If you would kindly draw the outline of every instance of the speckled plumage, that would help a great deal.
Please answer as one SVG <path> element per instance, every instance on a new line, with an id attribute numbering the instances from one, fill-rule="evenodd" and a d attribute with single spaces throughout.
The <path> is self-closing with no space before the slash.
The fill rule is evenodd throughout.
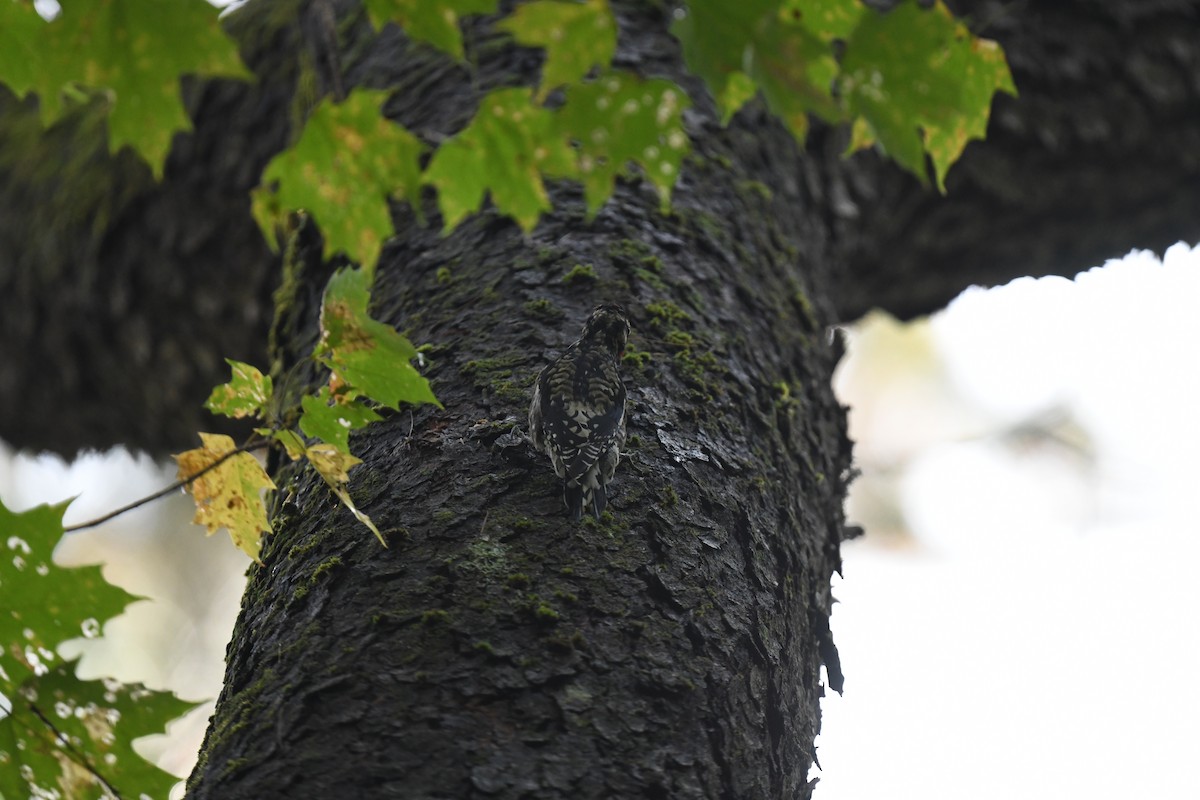
<path id="1" fill-rule="evenodd" d="M 618 369 L 618 362 L 625 348 L 630 328 L 625 312 L 619 305 L 606 304 L 595 307 L 588 319 L 581 336 L 565 353 L 540 372 L 535 383 L 529 416 L 530 438 L 535 447 L 549 456 L 556 473 L 564 482 L 564 497 L 571 519 L 580 520 L 585 506 L 598 518 L 607 503 L 607 486 L 615 472 L 625 440 L 625 408 L 626 390 Z"/>

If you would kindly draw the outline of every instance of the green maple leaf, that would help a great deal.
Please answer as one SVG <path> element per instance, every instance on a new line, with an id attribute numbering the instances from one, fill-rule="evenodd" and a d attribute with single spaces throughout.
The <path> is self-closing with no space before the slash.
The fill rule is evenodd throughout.
<path id="1" fill-rule="evenodd" d="M 56 650 L 66 639 L 97 637 L 106 621 L 119 614 L 136 597 L 105 581 L 98 566 L 65 568 L 53 564 L 52 554 L 63 533 L 62 518 L 68 503 L 38 507 L 14 514 L 0 502 L 0 693 L 6 713 L 0 717 L 0 798 L 47 796 L 38 792 L 54 790 L 67 797 L 103 797 L 103 786 L 97 775 L 124 796 L 165 796 L 177 779 L 144 760 L 131 748 L 134 739 L 164 730 L 167 722 L 195 707 L 168 694 L 110 681 L 80 681 L 75 675 L 76 662 L 63 661 Z"/>
<path id="2" fill-rule="evenodd" d="M 594 214 L 612 194 L 615 178 L 631 162 L 638 164 L 658 190 L 665 207 L 678 176 L 682 160 L 690 148 L 690 141 L 682 127 L 682 113 L 691 103 L 681 88 L 662 79 L 644 80 L 630 73 L 617 72 L 606 75 L 591 83 L 569 86 L 565 105 L 558 113 L 558 121 L 565 136 L 577 143 L 579 150 L 578 174 L 584 184 L 589 213 Z"/>
<path id="3" fill-rule="evenodd" d="M 381 107 L 389 93 L 357 88 L 341 103 L 323 102 L 312 112 L 296 145 L 273 158 L 263 173 L 264 188 L 277 183 L 277 189 L 259 188 L 254 197 L 255 214 L 269 243 L 274 241 L 275 219 L 287 210 L 304 209 L 316 217 L 324 237 L 326 259 L 339 251 L 372 270 L 385 240 L 393 233 L 388 197 L 416 200 L 420 183 L 418 159 L 423 148 L 416 137 L 381 114 Z"/>
<path id="4" fill-rule="evenodd" d="M 387 21 L 396 21 L 413 40 L 425 42 L 461 60 L 464 56 L 461 33 L 459 27 L 459 17 L 470 14 L 488 14 L 496 12 L 497 0 L 363 0 L 373 25 L 380 30 Z"/>
<path id="5" fill-rule="evenodd" d="M 971 138 L 982 138 L 986 130 L 992 96 L 998 89 L 1016 94 L 1002 51 L 994 43 L 973 37 L 940 1 L 926 11 L 910 1 L 883 15 L 866 15 L 848 39 L 842 69 L 841 87 L 849 112 L 862 120 L 856 131 L 856 145 L 877 141 L 892 158 L 923 180 L 926 174 L 924 156 L 927 151 L 933 160 L 937 185 L 944 192 L 944 175 Z"/>
<path id="6" fill-rule="evenodd" d="M 70 98 L 100 93 L 108 99 L 108 131 L 111 151 L 128 144 L 144 157 L 159 178 L 174 134 L 192 128 L 180 97 L 179 76 L 187 74 L 249 78 L 232 41 L 219 29 L 218 10 L 202 0 L 173 0 L 168 5 L 158 0 L 95 0 L 89 3 L 64 3 L 61 13 L 51 22 L 35 25 L 28 13 L 10 8 L 0 14 L 0 77 L 19 91 L 37 91 L 43 120 L 47 126 L 61 117 Z M 31 51 L 36 54 L 23 65 L 18 61 Z"/>
<path id="7" fill-rule="evenodd" d="M 332 370 L 341 381 L 366 397 L 396 410 L 402 402 L 417 404 L 427 402 L 439 405 L 427 381 L 410 363 L 418 353 L 409 341 L 389 325 L 372 319 L 367 312 L 371 277 L 365 270 L 341 269 L 331 278 L 325 292 L 321 315 L 322 338 L 316 354 L 318 359 Z"/>
<path id="8" fill-rule="evenodd" d="M 283 446 L 289 458 L 294 461 L 304 457 L 306 445 L 302 437 L 292 429 L 283 429 L 279 430 L 264 427 L 255 429 L 256 433 L 268 440 L 273 440 Z"/>
<path id="9" fill-rule="evenodd" d="M 44 72 L 42 62 L 45 51 L 41 41 L 46 32 L 47 24 L 38 14 L 31 3 L 13 2 L 0 3 L 0 81 L 8 85 L 18 97 L 37 86 L 39 75 Z"/>
<path id="10" fill-rule="evenodd" d="M 858 25 L 866 9 L 860 0 L 783 0 L 779 11 L 780 19 L 789 24 L 802 26 L 811 34 L 824 42 L 835 40 L 844 40 Z"/>
<path id="11" fill-rule="evenodd" d="M 716 100 L 726 122 L 755 92 L 751 90 L 747 93 L 749 77 L 743 69 L 747 48 L 751 47 L 756 30 L 770 20 L 779 0 L 745 0 L 737 3 L 719 2 L 694 2 L 689 4 L 685 15 L 673 23 L 671 32 L 680 41 L 688 68 L 705 81 Z"/>
<path id="12" fill-rule="evenodd" d="M 69 501 L 52 506 L 43 505 L 21 513 L 12 513 L 0 502 L 0 693 L 8 696 L 29 677 L 42 672 L 58 663 L 57 647 L 67 639 L 98 636 L 105 622 L 121 613 L 137 597 L 105 581 L 98 566 L 64 568 L 53 563 L 52 554 L 63 534 L 62 518 Z"/>
<path id="13" fill-rule="evenodd" d="M 232 378 L 228 383 L 215 387 L 204 405 L 208 410 L 233 418 L 240 418 L 260 415 L 272 396 L 272 382 L 270 376 L 265 376 L 256 367 L 230 359 L 225 359 L 232 369 Z"/>
<path id="14" fill-rule="evenodd" d="M 512 217 L 528 232 L 535 226 L 541 213 L 551 207 L 542 179 L 542 174 L 563 177 L 574 175 L 575 155 L 562 136 L 553 113 L 534 104 L 531 90 L 517 88 L 494 91 L 484 97 L 474 118 L 468 126 L 437 149 L 423 179 L 438 188 L 438 201 L 444 221 L 444 229 L 447 233 L 468 214 L 479 210 L 488 192 L 497 210 Z"/>
<path id="15" fill-rule="evenodd" d="M 356 399 L 334 398 L 328 386 L 323 386 L 318 395 L 306 395 L 301 398 L 303 413 L 299 421 L 299 427 L 306 436 L 316 438 L 333 445 L 342 453 L 349 454 L 348 439 L 350 433 L 382 418 L 375 411 Z"/>
<path id="16" fill-rule="evenodd" d="M 167 723 L 197 706 L 169 694 L 111 680 L 82 681 L 75 676 L 75 661 L 62 663 L 46 673 L 30 678 L 11 696 L 11 713 L 0 719 L 0 795 L 6 798 L 60 796 L 75 798 L 112 797 L 105 784 L 122 797 L 146 797 L 165 798 L 178 779 L 139 756 L 132 746 L 135 739 L 165 731 Z M 52 790 L 61 794 L 45 794 Z"/>
<path id="17" fill-rule="evenodd" d="M 511 16 L 499 23 L 498 28 L 511 33 L 521 45 L 545 48 L 546 56 L 541 84 L 536 99 L 540 101 L 556 86 L 578 82 L 596 65 L 606 70 L 616 49 L 617 33 L 616 24 L 606 0 L 586 0 L 582 3 L 553 0 L 539 0 L 519 6 Z"/>
<path id="18" fill-rule="evenodd" d="M 782 119 L 799 141 L 807 134 L 809 112 L 834 121 L 842 116 L 831 90 L 838 70 L 829 42 L 848 22 L 852 0 L 828 0 L 810 8 L 804 3 L 781 4 L 779 0 L 744 0 L 736 3 L 692 3 L 686 15 L 674 24 L 671 31 L 681 42 L 688 67 L 705 80 L 717 101 L 725 122 L 760 89 L 771 111 Z"/>

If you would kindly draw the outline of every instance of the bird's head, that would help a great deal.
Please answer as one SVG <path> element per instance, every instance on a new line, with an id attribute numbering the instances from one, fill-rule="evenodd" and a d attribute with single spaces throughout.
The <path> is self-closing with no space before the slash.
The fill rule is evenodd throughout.
<path id="1" fill-rule="evenodd" d="M 622 306 L 615 304 L 601 304 L 594 308 L 584 326 L 581 341 L 591 341 L 599 343 L 611 352 L 618 359 L 624 354 L 630 330 L 628 319 Z"/>

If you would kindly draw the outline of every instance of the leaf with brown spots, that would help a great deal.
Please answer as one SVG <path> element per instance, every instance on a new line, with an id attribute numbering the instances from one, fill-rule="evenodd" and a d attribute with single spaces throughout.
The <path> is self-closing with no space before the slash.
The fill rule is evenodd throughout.
<path id="1" fill-rule="evenodd" d="M 50 22 L 42 22 L 22 3 L 4 3 L 0 13 L 0 81 L 10 82 L 19 94 L 28 89 L 37 93 L 43 121 L 47 126 L 60 119 L 69 104 L 98 94 L 106 99 L 109 146 L 113 152 L 128 144 L 139 152 L 160 178 L 174 134 L 192 129 L 183 105 L 179 79 L 183 74 L 248 78 L 233 41 L 222 32 L 218 20 L 219 10 L 203 0 L 98 0 L 86 3 L 64 3 L 59 14 Z"/>
<path id="2" fill-rule="evenodd" d="M 420 189 L 419 156 L 423 147 L 417 138 L 382 114 L 381 108 L 389 93 L 382 91 L 358 89 L 340 103 L 324 101 L 311 114 L 297 143 L 270 161 L 263 175 L 262 186 L 254 192 L 254 214 L 269 243 L 274 241 L 276 220 L 290 211 L 302 209 L 311 214 L 319 224 L 324 239 L 326 259 L 340 252 L 372 271 L 384 242 L 393 232 L 388 198 L 416 200 Z"/>
<path id="3" fill-rule="evenodd" d="M 255 457 L 243 452 L 229 457 L 188 485 L 197 507 L 193 522 L 205 526 L 210 535 L 223 526 L 227 529 L 235 545 L 259 562 L 262 533 L 272 530 L 260 491 L 276 487 Z M 204 446 L 175 455 L 180 480 L 186 480 L 211 466 L 236 449 L 233 439 L 225 435 L 199 433 Z"/>

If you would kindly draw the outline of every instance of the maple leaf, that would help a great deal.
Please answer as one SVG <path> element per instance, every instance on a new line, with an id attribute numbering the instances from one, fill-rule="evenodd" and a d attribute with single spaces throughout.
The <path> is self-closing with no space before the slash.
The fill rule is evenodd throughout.
<path id="1" fill-rule="evenodd" d="M 3 590 L 0 618 L 0 694 L 7 694 L 25 678 L 51 668 L 57 660 L 56 648 L 64 641 L 77 637 L 93 638 L 99 635 L 105 622 L 121 613 L 137 597 L 104 580 L 99 566 L 61 567 L 54 563 L 52 555 L 63 535 L 62 519 L 69 502 L 51 506 L 44 505 L 15 514 L 0 503 L 0 546 L 5 548 L 0 559 L 0 586 Z"/>
<path id="2" fill-rule="evenodd" d="M 459 27 L 460 17 L 469 14 L 487 14 L 496 12 L 497 0 L 441 0 L 435 3 L 428 0 L 365 0 L 364 4 L 373 25 L 379 30 L 388 21 L 398 22 L 410 38 L 428 43 L 460 60 L 464 58 L 461 33 Z"/>
<path id="3" fill-rule="evenodd" d="M 984 137 L 992 98 L 996 91 L 1017 93 L 1002 52 L 994 42 L 973 37 L 940 1 L 927 11 L 909 2 L 885 14 L 867 14 L 847 40 L 840 83 L 849 112 L 857 117 L 854 146 L 878 143 L 892 158 L 924 181 L 926 177 L 924 157 L 927 151 L 933 161 L 938 188 L 944 192 L 944 175 L 971 139 Z"/>
<path id="4" fill-rule="evenodd" d="M 332 444 L 322 443 L 307 447 L 306 454 L 314 468 L 338 498 L 359 521 L 371 530 L 383 546 L 388 547 L 382 534 L 368 515 L 358 509 L 348 493 L 349 469 L 361 463 L 361 459 L 339 450 Z"/>
<path id="5" fill-rule="evenodd" d="M 559 111 L 556 120 L 564 137 L 576 143 L 578 148 L 578 177 L 583 181 L 589 213 L 593 215 L 611 195 L 616 177 L 630 162 L 638 164 L 659 193 L 663 207 L 667 206 L 672 188 L 678 177 L 681 163 L 690 148 L 690 141 L 682 126 L 682 112 L 690 106 L 690 101 L 680 88 L 671 82 L 659 79 L 645 80 L 632 73 L 612 72 L 593 82 L 568 87 L 564 106 Z"/>
<path id="6" fill-rule="evenodd" d="M 48 126 L 61 117 L 73 98 L 101 94 L 107 99 L 109 146 L 113 152 L 128 144 L 144 157 L 159 179 L 175 133 L 192 129 L 181 99 L 179 77 L 190 74 L 244 78 L 250 77 L 238 55 L 236 46 L 220 29 L 217 9 L 202 0 L 172 0 L 168 14 L 160 0 L 98 0 L 90 3 L 65 3 L 57 17 L 49 23 L 36 24 L 28 13 L 8 8 L 0 17 L 0 79 L 13 82 L 17 91 L 37 91 L 43 123 Z M 35 52 L 32 65 L 19 63 L 23 53 Z"/>
<path id="7" fill-rule="evenodd" d="M 325 100 L 312 112 L 297 143 L 272 159 L 263 173 L 262 186 L 253 193 L 253 213 L 269 243 L 274 243 L 277 220 L 291 209 L 303 209 L 317 220 L 324 238 L 326 259 L 339 252 L 372 270 L 384 242 L 394 232 L 388 202 L 389 197 L 416 201 L 420 185 L 419 157 L 424 147 L 415 136 L 383 115 L 381 107 L 390 94 L 384 91 L 356 89 L 341 103 Z"/>
<path id="8" fill-rule="evenodd" d="M 272 489 L 276 486 L 254 457 L 244 452 L 225 458 L 237 448 L 232 438 L 219 434 L 199 433 L 204 446 L 175 455 L 180 480 L 186 480 L 217 463 L 222 462 L 190 482 L 188 489 L 197 505 L 193 523 L 205 526 L 209 535 L 222 527 L 227 529 L 235 545 L 256 561 L 260 560 L 261 536 L 271 528 L 260 492 L 264 489 Z"/>
<path id="9" fill-rule="evenodd" d="M 326 290 L 321 313 L 322 338 L 317 351 L 318 359 L 329 366 L 338 378 L 359 393 L 387 407 L 398 409 L 401 402 L 417 404 L 425 402 L 438 403 L 427 381 L 410 363 L 418 355 L 415 347 L 392 327 L 371 318 L 368 312 L 370 276 L 365 270 L 342 269 L 331 278 Z"/>
<path id="10" fill-rule="evenodd" d="M 270 378 L 251 365 L 229 359 L 225 359 L 232 369 L 232 377 L 229 382 L 215 387 L 204 405 L 208 410 L 233 418 L 240 418 L 259 415 L 272 397 L 272 382 Z"/>
<path id="11" fill-rule="evenodd" d="M 59 787 L 67 798 L 107 798 L 119 791 L 121 797 L 166 797 L 178 779 L 139 755 L 132 744 L 137 738 L 165 732 L 168 723 L 199 705 L 184 701 L 169 692 L 149 690 L 140 684 L 125 684 L 111 679 L 82 680 L 76 676 L 77 661 L 70 661 L 26 681 L 19 690 L 11 694 L 11 711 L 0 720 L 0 748 L 9 759 L 0 763 L 0 797 L 59 797 L 45 792 L 44 787 Z"/>
<path id="12" fill-rule="evenodd" d="M 299 422 L 300 429 L 307 436 L 317 438 L 333 445 L 341 452 L 349 453 L 348 439 L 349 433 L 381 419 L 378 413 L 358 400 L 332 394 L 328 386 L 324 386 L 317 395 L 306 395 L 301 398 L 303 413 Z"/>
<path id="13" fill-rule="evenodd" d="M 512 217 L 526 231 L 532 230 L 542 212 L 551 207 L 541 175 L 565 177 L 575 174 L 575 156 L 559 131 L 553 113 L 534 104 L 531 90 L 518 88 L 496 90 L 484 97 L 471 123 L 436 151 L 423 178 L 438 189 L 438 202 L 444 221 L 444 231 L 449 232 L 468 214 L 479 210 L 487 192 L 498 210 Z"/>
<path id="14" fill-rule="evenodd" d="M 586 0 L 582 3 L 553 0 L 538 0 L 519 6 L 513 14 L 499 23 L 498 28 L 512 33 L 517 42 L 523 45 L 545 48 L 546 56 L 542 81 L 536 97 L 539 102 L 556 86 L 578 82 L 595 66 L 607 69 L 616 50 L 617 28 L 606 0 Z"/>

